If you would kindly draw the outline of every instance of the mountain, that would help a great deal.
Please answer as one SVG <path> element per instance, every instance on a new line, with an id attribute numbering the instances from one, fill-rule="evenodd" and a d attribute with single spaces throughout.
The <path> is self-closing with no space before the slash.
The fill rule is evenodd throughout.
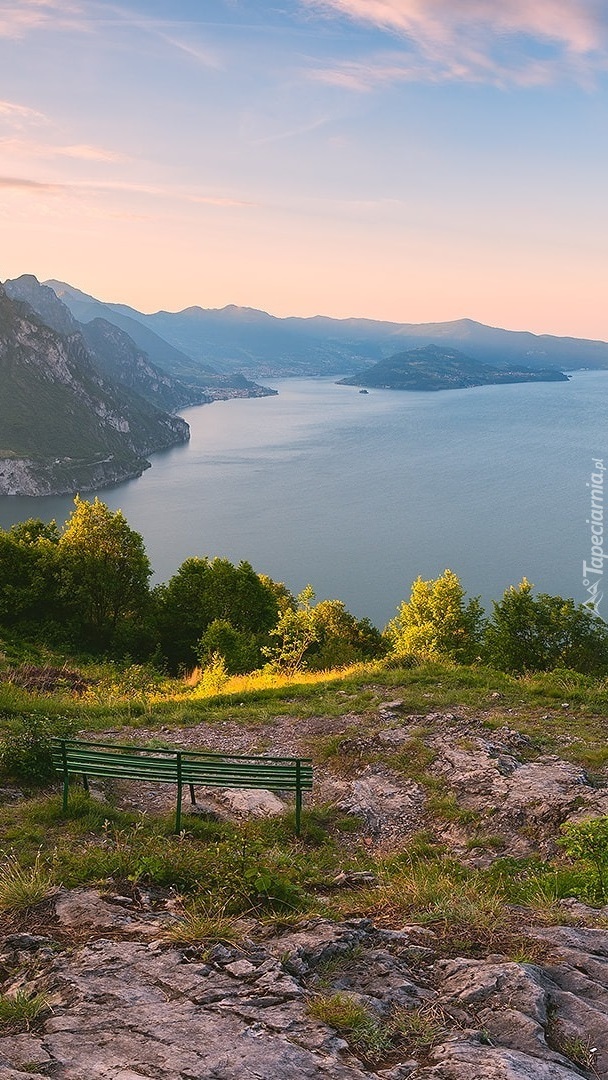
<path id="1" fill-rule="evenodd" d="M 191 404 L 205 403 L 211 400 L 200 387 L 192 387 L 172 377 L 151 362 L 148 356 L 127 333 L 105 319 L 97 318 L 84 325 L 75 318 L 73 314 L 50 287 L 40 284 L 33 275 L 23 275 L 16 279 L 6 281 L 3 287 L 10 298 L 26 302 L 44 324 L 62 335 L 81 334 L 98 371 L 111 382 L 118 383 L 158 408 L 172 412 Z"/>
<path id="2" fill-rule="evenodd" d="M 194 363 L 192 359 L 146 326 L 136 316 L 141 314 L 125 306 L 107 304 L 65 283 L 51 279 L 44 282 L 56 295 L 80 323 L 85 324 L 97 318 L 104 318 L 124 331 L 148 356 L 152 362 L 164 370 L 186 380 L 190 378 L 197 379 L 203 374 L 217 375 L 217 373 L 210 365 L 203 363 Z"/>
<path id="3" fill-rule="evenodd" d="M 240 371 L 251 377 L 298 375 L 351 375 L 404 349 L 431 344 L 464 351 L 472 359 L 507 370 L 544 369 L 608 368 L 608 342 L 536 334 L 491 327 L 469 319 L 421 324 L 386 322 L 364 319 L 335 319 L 323 316 L 278 318 L 263 311 L 230 305 L 221 309 L 207 309 L 195 306 L 177 312 L 161 311 L 148 315 L 123 305 L 105 304 L 57 280 L 49 282 L 78 318 L 100 315 L 122 327 L 126 319 L 169 342 L 189 364 L 207 363 L 224 372 Z M 145 348 L 135 336 L 136 330 L 126 330 Z M 180 378 L 182 372 L 171 369 Z"/>
<path id="4" fill-rule="evenodd" d="M 367 387 L 416 391 L 433 391 L 496 384 L 544 381 L 568 381 L 568 377 L 556 369 L 543 369 L 533 370 L 519 366 L 508 370 L 484 364 L 456 350 L 434 345 L 423 345 L 394 355 L 380 361 L 372 367 L 354 376 L 340 380 L 340 384 Z"/>
<path id="5" fill-rule="evenodd" d="M 3 391 L 0 397 L 0 494 L 60 494 L 89 490 L 136 476 L 149 466 L 147 454 L 188 440 L 189 428 L 185 421 L 156 408 L 128 389 L 106 379 L 97 368 L 81 332 L 47 295 L 46 318 L 62 331 L 46 324 L 25 302 L 12 299 L 0 285 L 0 377 Z"/>
<path id="6" fill-rule="evenodd" d="M 266 396 L 275 392 L 246 379 L 241 373 L 234 374 L 234 365 L 227 365 L 220 373 L 203 359 L 203 348 L 193 345 L 190 354 L 186 353 L 160 336 L 146 323 L 149 317 L 125 305 L 107 304 L 63 282 L 51 278 L 43 284 L 50 288 L 78 321 L 86 327 L 99 318 L 121 329 L 147 356 L 157 369 L 170 375 L 189 388 L 188 404 L 239 397 L 253 397 Z"/>

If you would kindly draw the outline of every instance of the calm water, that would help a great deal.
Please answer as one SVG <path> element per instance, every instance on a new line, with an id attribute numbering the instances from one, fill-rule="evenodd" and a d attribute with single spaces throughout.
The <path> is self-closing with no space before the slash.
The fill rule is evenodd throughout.
<path id="1" fill-rule="evenodd" d="M 541 590 L 586 600 L 580 567 L 588 554 L 588 479 L 594 457 L 608 457 L 606 414 L 608 372 L 576 373 L 569 383 L 528 384 L 436 393 L 370 392 L 367 396 L 324 380 L 278 380 L 279 397 L 218 403 L 184 411 L 193 433 L 189 444 L 153 457 L 153 467 L 139 479 L 98 493 L 112 509 L 122 508 L 131 526 L 143 534 L 157 580 L 166 580 L 186 557 L 197 553 L 249 560 L 255 568 L 299 591 L 310 580 L 319 597 L 340 597 L 355 614 L 384 626 L 416 576 L 435 577 L 448 566 L 459 574 L 469 594 L 481 594 L 486 603 L 525 575 Z M 34 516 L 63 522 L 73 506 L 70 498 L 0 498 L 0 526 Z"/>

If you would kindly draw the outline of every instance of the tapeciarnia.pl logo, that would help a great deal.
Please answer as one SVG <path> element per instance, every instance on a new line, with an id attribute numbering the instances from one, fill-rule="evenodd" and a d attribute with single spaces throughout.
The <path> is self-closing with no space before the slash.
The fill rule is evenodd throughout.
<path id="1" fill-rule="evenodd" d="M 582 604 L 601 618 L 599 606 L 603 596 L 604 561 L 608 556 L 604 551 L 604 475 L 606 468 L 602 459 L 592 459 L 593 469 L 590 480 L 586 485 L 590 494 L 590 516 L 585 523 L 590 526 L 591 555 L 589 561 L 583 560 L 583 583 L 589 598 Z"/>

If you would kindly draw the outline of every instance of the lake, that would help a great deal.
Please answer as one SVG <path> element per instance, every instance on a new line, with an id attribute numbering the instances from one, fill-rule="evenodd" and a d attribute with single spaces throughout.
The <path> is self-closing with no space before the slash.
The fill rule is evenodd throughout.
<path id="1" fill-rule="evenodd" d="M 341 598 L 358 617 L 366 615 L 381 627 L 391 618 L 416 576 L 435 577 L 448 567 L 458 573 L 469 595 L 480 595 L 486 604 L 525 576 L 541 590 L 586 601 L 581 564 L 590 557 L 590 479 L 594 460 L 605 456 L 608 372 L 576 372 L 568 383 L 533 383 L 428 393 L 371 390 L 367 395 L 324 379 L 276 380 L 279 397 L 222 402 L 183 411 L 193 433 L 189 444 L 152 456 L 152 467 L 140 478 L 96 493 L 113 509 L 121 508 L 132 527 L 143 534 L 157 580 L 166 580 L 189 555 L 218 555 L 251 562 L 255 569 L 283 581 L 295 592 L 311 581 L 319 598 Z M 63 522 L 73 508 L 70 497 L 25 498 L 0 497 L 0 527 L 32 516 Z"/>

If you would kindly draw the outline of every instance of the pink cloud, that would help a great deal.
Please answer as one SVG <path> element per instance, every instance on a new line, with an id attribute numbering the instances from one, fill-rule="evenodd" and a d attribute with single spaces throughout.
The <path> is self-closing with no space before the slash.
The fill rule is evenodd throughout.
<path id="1" fill-rule="evenodd" d="M 6 177 L 0 176 L 0 188 L 9 189 L 18 189 L 36 192 L 45 192 L 61 190 L 65 185 L 37 181 L 29 178 L 13 177 Z"/>
<path id="2" fill-rule="evenodd" d="M 87 144 L 76 144 L 73 145 L 50 147 L 49 152 L 57 155 L 64 156 L 81 160 L 104 162 L 119 162 L 125 160 L 124 156 L 116 152 L 99 147 Z"/>
<path id="3" fill-rule="evenodd" d="M 393 65 L 389 62 L 385 72 L 375 70 L 376 64 L 339 64 L 315 75 L 324 81 L 357 89 L 367 89 L 379 83 L 399 79 L 430 78 L 434 80 L 453 79 L 536 85 L 553 81 L 564 73 L 581 81 L 588 79 L 590 70 L 605 70 L 608 65 L 608 18 L 600 9 L 599 0 L 504 0 L 498 4 L 487 0 L 301 0 L 312 9 L 330 14 L 337 14 L 393 32 L 407 42 L 408 51 Z M 555 47 L 551 59 L 540 61 L 512 44 L 516 36 L 529 38 Z"/>
<path id="4" fill-rule="evenodd" d="M 0 100 L 0 117 L 7 120 L 14 126 L 22 127 L 25 123 L 46 121 L 46 117 L 41 112 L 26 106 L 16 103 L 4 100 Z"/>
<path id="5" fill-rule="evenodd" d="M 9 0 L 0 11 L 0 37 L 20 38 L 30 31 L 46 26 L 51 22 L 55 28 L 75 25 L 75 18 L 81 14 L 81 6 L 68 0 L 15 0 L 12 4 Z"/>

